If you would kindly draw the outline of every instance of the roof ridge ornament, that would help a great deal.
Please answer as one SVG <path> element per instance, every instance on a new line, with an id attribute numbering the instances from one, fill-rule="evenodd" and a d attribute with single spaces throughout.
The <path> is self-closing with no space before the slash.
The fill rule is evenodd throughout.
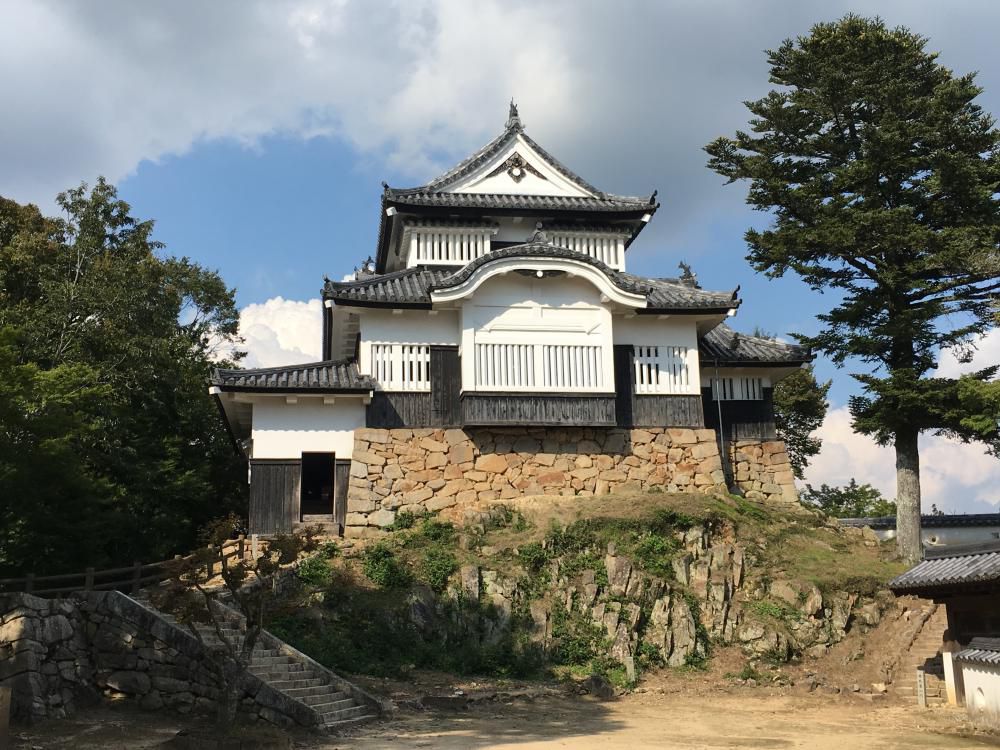
<path id="1" fill-rule="evenodd" d="M 523 125 L 520 119 L 517 105 L 516 105 L 512 97 L 509 108 L 509 114 L 506 126 L 507 130 L 515 129 L 516 130 L 523 130 Z"/>

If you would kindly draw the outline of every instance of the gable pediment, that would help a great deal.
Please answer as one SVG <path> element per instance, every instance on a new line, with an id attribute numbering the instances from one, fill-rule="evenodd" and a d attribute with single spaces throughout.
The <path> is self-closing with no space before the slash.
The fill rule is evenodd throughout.
<path id="1" fill-rule="evenodd" d="M 521 133 L 515 133 L 504 146 L 470 173 L 463 176 L 451 184 L 440 188 L 442 192 L 459 193 L 537 195 L 594 198 L 594 193 L 564 175 L 541 154 L 537 152 Z"/>

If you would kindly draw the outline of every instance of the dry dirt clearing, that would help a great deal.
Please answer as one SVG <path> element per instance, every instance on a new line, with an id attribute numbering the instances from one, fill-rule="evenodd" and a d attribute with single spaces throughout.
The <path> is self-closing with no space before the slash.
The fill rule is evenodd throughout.
<path id="1" fill-rule="evenodd" d="M 635 694 L 606 704 L 587 698 L 546 697 L 528 701 L 482 702 L 465 711 L 402 711 L 393 719 L 358 729 L 354 736 L 334 738 L 298 737 L 295 746 L 309 749 L 367 750 L 375 748 L 408 748 L 546 750 L 565 747 L 581 750 L 637 750 L 641 748 L 684 748 L 688 750 L 724 748 L 808 748 L 812 750 L 873 748 L 905 750 L 1000 747 L 1000 738 L 972 733 L 962 711 L 893 706 L 874 706 L 844 697 L 825 696 L 767 695 L 753 689 L 706 695 Z M 14 747 L 39 749 L 109 750 L 156 748 L 193 720 L 126 709 L 99 709 L 85 717 L 48 724 L 16 733 Z"/>

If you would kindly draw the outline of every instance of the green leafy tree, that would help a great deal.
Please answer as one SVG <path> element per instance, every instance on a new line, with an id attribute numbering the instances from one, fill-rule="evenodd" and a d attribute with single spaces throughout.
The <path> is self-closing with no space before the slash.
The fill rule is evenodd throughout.
<path id="1" fill-rule="evenodd" d="M 920 557 L 920 494 L 918 436 L 929 430 L 997 446 L 997 412 L 983 392 L 996 367 L 959 379 L 929 377 L 943 348 L 968 353 L 967 345 L 993 325 L 994 302 L 1000 289 L 1000 136 L 993 119 L 973 101 L 981 92 L 972 75 L 956 76 L 925 49 L 926 40 L 904 28 L 888 29 L 882 21 L 851 16 L 814 26 L 809 36 L 787 41 L 768 54 L 771 82 L 779 87 L 760 100 L 748 102 L 752 130 L 707 145 L 710 167 L 731 181 L 750 180 L 748 204 L 773 215 L 771 228 L 746 232 L 751 266 L 774 278 L 793 271 L 815 290 L 834 290 L 835 305 L 819 316 L 823 329 L 801 341 L 839 364 L 862 363 L 871 369 L 855 374 L 864 391 L 849 402 L 856 430 L 896 449 L 898 544 L 904 557 L 912 561 Z"/>
<path id="2" fill-rule="evenodd" d="M 812 366 L 792 373 L 776 383 L 773 389 L 773 402 L 777 437 L 785 443 L 791 467 L 796 478 L 802 479 L 809 460 L 820 452 L 823 442 L 812 434 L 821 426 L 826 415 L 828 406 L 827 397 L 832 381 L 817 382 Z M 754 330 L 753 336 L 773 339 L 777 337 L 758 328 Z"/>
<path id="3" fill-rule="evenodd" d="M 868 483 L 859 485 L 853 477 L 848 484 L 840 487 L 823 484 L 817 489 L 807 484 L 805 490 L 800 495 L 801 502 L 807 505 L 816 507 L 828 514 L 840 518 L 879 517 L 896 516 L 896 505 L 892 501 L 885 499 L 879 491 Z"/>
<path id="4" fill-rule="evenodd" d="M 81 393 L 98 388 L 102 397 L 82 403 L 75 422 L 64 422 L 66 443 L 80 447 L 73 483 L 65 471 L 66 492 L 51 494 L 68 518 L 76 517 L 79 501 L 73 484 L 78 481 L 99 489 L 100 550 L 85 548 L 71 531 L 63 540 L 64 553 L 50 557 L 3 557 L 0 567 L 42 573 L 83 566 L 162 558 L 191 548 L 198 529 L 211 519 L 244 509 L 245 476 L 205 385 L 215 359 L 226 352 L 238 360 L 238 314 L 233 293 L 218 275 L 185 258 L 165 257 L 161 244 L 152 239 L 153 222 L 135 219 L 112 185 L 100 179 L 91 190 L 84 185 L 58 196 L 63 218 L 44 218 L 36 208 L 0 198 L 0 326 L 17 330 L 10 367 L 31 366 L 37 371 L 35 398 L 44 400 L 56 373 L 74 373 L 81 381 Z M 59 514 L 55 504 L 44 513 L 28 494 L 7 509 L 18 530 L 21 545 L 52 537 L 51 517 Z M 16 453 L 9 460 L 21 467 Z"/>

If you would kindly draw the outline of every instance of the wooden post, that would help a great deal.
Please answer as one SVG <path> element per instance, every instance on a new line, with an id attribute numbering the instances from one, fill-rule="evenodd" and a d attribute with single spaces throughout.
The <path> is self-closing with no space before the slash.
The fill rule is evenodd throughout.
<path id="1" fill-rule="evenodd" d="M 94 583 L 94 568 L 89 566 L 86 570 L 85 575 L 84 590 L 89 592 L 93 589 Z"/>
<path id="2" fill-rule="evenodd" d="M 242 562 L 245 558 L 245 535 L 241 534 L 238 537 L 238 559 Z"/>
<path id="3" fill-rule="evenodd" d="M 925 709 L 927 706 L 926 685 L 925 672 L 923 668 L 918 667 L 916 671 L 916 689 L 918 706 Z"/>
<path id="4" fill-rule="evenodd" d="M 259 557 L 258 538 L 258 534 L 251 534 L 251 556 L 254 561 Z"/>
<path id="5" fill-rule="evenodd" d="M 34 580 L 35 576 L 34 573 L 28 573 L 25 579 L 25 593 L 32 593 L 34 589 Z"/>
<path id="6" fill-rule="evenodd" d="M 133 566 L 132 581 L 130 593 L 134 594 L 139 592 L 142 567 L 141 561 L 134 561 Z"/>
<path id="7" fill-rule="evenodd" d="M 0 749 L 5 750 L 10 747 L 10 720 L 12 693 L 11 687 L 0 687 Z"/>
<path id="8" fill-rule="evenodd" d="M 209 579 L 213 577 L 214 573 L 214 561 L 210 553 L 213 551 L 213 545 L 209 544 L 206 548 L 206 550 L 210 554 L 206 555 L 207 559 L 207 575 Z"/>

